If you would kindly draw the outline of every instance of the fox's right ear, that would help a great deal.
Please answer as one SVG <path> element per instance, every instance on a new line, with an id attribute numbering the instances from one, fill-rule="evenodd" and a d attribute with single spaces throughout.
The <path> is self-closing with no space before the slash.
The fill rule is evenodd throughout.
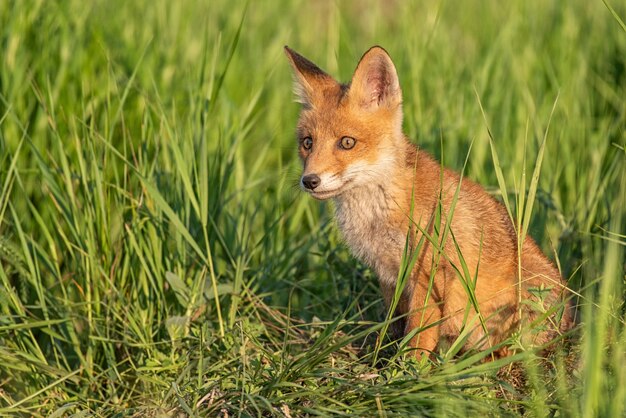
<path id="1" fill-rule="evenodd" d="M 335 83 L 334 79 L 327 74 L 316 65 L 287 46 L 284 49 L 287 56 L 294 71 L 294 92 L 296 96 L 296 101 L 302 104 L 306 107 L 312 107 L 315 100 L 316 95 L 323 91 L 327 87 Z"/>

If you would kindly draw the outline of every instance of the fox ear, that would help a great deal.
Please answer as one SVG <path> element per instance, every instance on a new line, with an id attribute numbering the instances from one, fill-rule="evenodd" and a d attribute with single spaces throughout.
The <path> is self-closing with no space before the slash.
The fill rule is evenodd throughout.
<path id="1" fill-rule="evenodd" d="M 284 49 L 287 56 L 294 71 L 295 78 L 294 81 L 294 92 L 296 96 L 296 101 L 302 104 L 306 107 L 312 107 L 316 95 L 330 85 L 337 84 L 332 77 L 331 77 L 313 63 L 285 45 Z"/>
<path id="2" fill-rule="evenodd" d="M 350 87 L 349 95 L 356 99 L 358 105 L 369 110 L 373 110 L 383 107 L 394 108 L 402 103 L 402 95 L 396 70 L 394 65 L 388 53 L 381 47 L 375 46 L 368 50 L 361 59 L 354 73 Z"/>

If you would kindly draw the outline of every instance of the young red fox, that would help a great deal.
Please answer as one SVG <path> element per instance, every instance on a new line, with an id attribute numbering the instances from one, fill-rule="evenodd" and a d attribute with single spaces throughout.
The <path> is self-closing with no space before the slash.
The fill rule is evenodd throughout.
<path id="1" fill-rule="evenodd" d="M 572 325 L 569 311 L 563 308 L 566 287 L 558 271 L 529 236 L 524 240 L 519 269 L 517 235 L 505 208 L 475 183 L 441 166 L 430 156 L 410 143 L 402 131 L 402 94 L 394 64 L 384 48 L 373 47 L 362 56 L 349 85 L 340 84 L 314 64 L 291 49 L 284 47 L 295 74 L 295 94 L 302 107 L 297 129 L 300 157 L 303 163 L 302 188 L 317 200 L 334 199 L 338 226 L 352 252 L 376 271 L 387 307 L 391 304 L 405 252 L 418 254 L 394 313 L 406 316 L 404 333 L 416 332 L 409 343 L 417 355 L 433 353 L 440 341 L 453 340 L 463 331 L 471 331 L 463 348 L 486 348 L 497 345 L 519 328 L 520 323 L 543 322 L 542 326 L 521 340 L 536 345 L 544 344 Z M 496 350 L 498 356 L 508 355 L 507 347 Z M 445 229 L 450 232 L 439 249 Z M 475 299 L 470 298 L 469 288 L 474 288 Z"/>

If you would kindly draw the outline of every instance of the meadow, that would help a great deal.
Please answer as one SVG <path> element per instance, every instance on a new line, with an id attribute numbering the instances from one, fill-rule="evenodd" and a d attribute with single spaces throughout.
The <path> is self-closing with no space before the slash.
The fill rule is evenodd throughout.
<path id="1" fill-rule="evenodd" d="M 626 415 L 626 208 L 626 3 L 614 0 L 408 1 L 149 1 L 12 0 L 0 2 L 0 416 L 139 416 L 356 416 L 485 416 L 620 417 Z M 513 357 L 487 362 L 488 353 L 443 351 L 433 360 L 413 360 L 404 343 L 384 335 L 386 313 L 374 273 L 351 256 L 334 224 L 332 202 L 317 202 L 300 191 L 295 129 L 299 106 L 293 99 L 291 74 L 282 46 L 289 45 L 342 81 L 348 81 L 360 56 L 372 45 L 383 45 L 395 61 L 404 95 L 405 132 L 420 147 L 480 184 L 509 207 L 515 227 L 532 235 L 561 271 L 576 298 L 577 326 L 554 354 L 544 359 L 536 351 L 520 349 Z"/>

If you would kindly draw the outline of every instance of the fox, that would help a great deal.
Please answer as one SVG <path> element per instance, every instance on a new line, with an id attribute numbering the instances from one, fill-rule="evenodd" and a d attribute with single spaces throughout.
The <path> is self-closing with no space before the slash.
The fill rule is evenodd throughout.
<path id="1" fill-rule="evenodd" d="M 514 348 L 505 341 L 518 334 L 523 344 L 534 347 L 547 345 L 572 327 L 572 315 L 567 303 L 568 288 L 559 271 L 528 234 L 518 247 L 518 235 L 505 207 L 476 183 L 443 166 L 425 151 L 413 144 L 403 132 L 403 97 L 395 65 L 386 50 L 379 46 L 371 47 L 360 59 L 349 83 L 343 85 L 300 54 L 285 45 L 284 50 L 293 71 L 295 99 L 301 106 L 296 132 L 298 152 L 303 168 L 299 183 L 302 189 L 316 200 L 334 200 L 336 223 L 347 245 L 353 254 L 376 273 L 385 304 L 400 319 L 402 335 L 408 338 L 408 345 L 416 357 L 433 357 L 444 342 L 455 342 L 462 334 L 462 349 L 491 350 L 492 358 L 512 355 Z M 394 299 L 399 277 L 405 277 L 401 293 Z M 412 263 L 407 263 L 407 254 L 413 254 Z M 520 336 L 517 331 L 533 329 Z"/>

